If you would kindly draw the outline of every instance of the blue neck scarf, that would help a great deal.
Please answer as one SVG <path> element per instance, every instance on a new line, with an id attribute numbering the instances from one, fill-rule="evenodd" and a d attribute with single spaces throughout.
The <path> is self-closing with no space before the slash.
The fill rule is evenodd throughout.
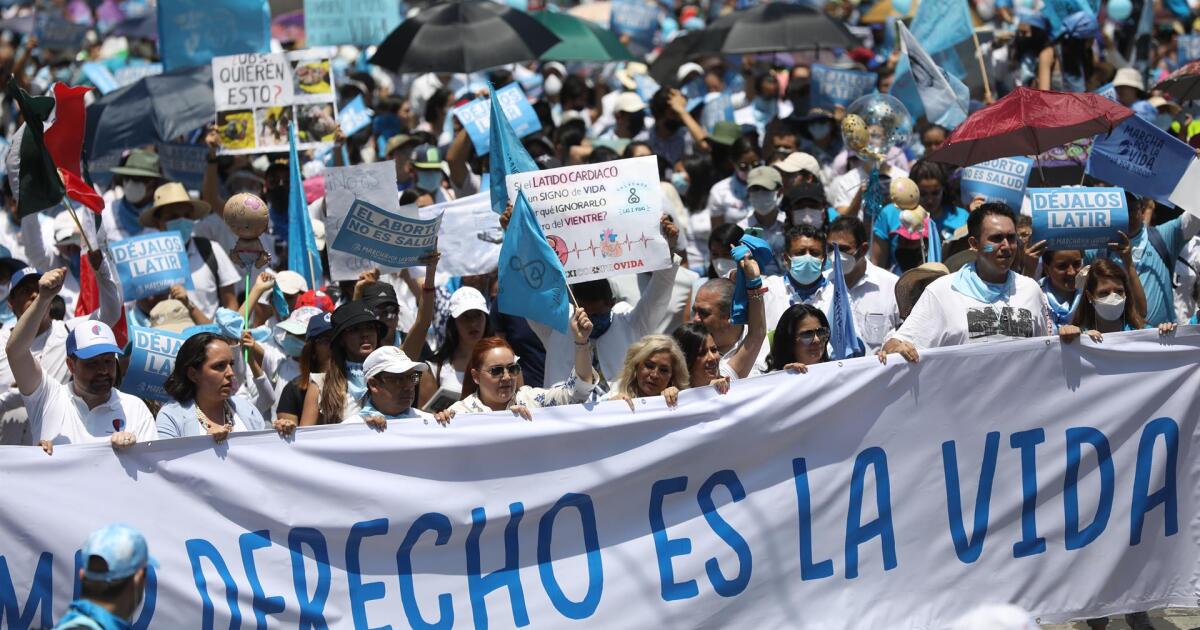
<path id="1" fill-rule="evenodd" d="M 362 407 L 361 412 L 362 416 L 381 416 L 387 420 L 406 419 L 411 419 L 411 408 L 405 410 L 405 412 L 399 415 L 392 415 L 384 413 L 375 408 L 371 402 L 367 400 Z"/>
<path id="2" fill-rule="evenodd" d="M 736 174 L 731 176 L 731 190 L 735 197 L 743 201 L 748 201 L 748 184 L 739 180 Z"/>
<path id="3" fill-rule="evenodd" d="M 1005 284 L 994 284 L 983 281 L 977 273 L 975 263 L 970 263 L 962 268 L 955 274 L 952 283 L 952 289 L 961 294 L 985 303 L 992 303 L 1000 301 L 1004 296 L 1015 289 L 1014 273 L 1009 270 Z"/>
<path id="4" fill-rule="evenodd" d="M 131 236 L 139 234 L 146 229 L 139 222 L 140 211 L 123 197 L 117 204 L 117 212 L 116 212 L 118 223 L 122 230 Z"/>
<path id="5" fill-rule="evenodd" d="M 784 275 L 791 289 L 792 295 L 791 303 L 794 304 L 805 302 L 811 299 L 814 294 L 826 285 L 827 280 L 824 274 L 818 274 L 818 280 L 807 288 L 795 281 L 789 273 Z"/>
<path id="6" fill-rule="evenodd" d="M 69 606 L 67 614 L 60 620 L 59 626 L 64 626 L 73 621 L 81 618 L 90 620 L 98 624 L 105 630 L 131 630 L 131 623 L 117 617 L 106 609 L 88 600 L 80 599 L 72 602 Z"/>
<path id="7" fill-rule="evenodd" d="M 1054 291 L 1050 286 L 1047 277 L 1040 281 L 1054 320 L 1057 325 L 1062 326 L 1070 323 L 1071 315 L 1079 304 L 1081 298 L 1082 292 L 1078 290 L 1074 293 L 1072 300 L 1069 304 L 1065 303 L 1059 301 Z"/>
<path id="8" fill-rule="evenodd" d="M 367 388 L 363 368 L 363 363 L 346 361 L 347 390 L 351 397 L 357 401 L 362 400 L 367 393 Z"/>

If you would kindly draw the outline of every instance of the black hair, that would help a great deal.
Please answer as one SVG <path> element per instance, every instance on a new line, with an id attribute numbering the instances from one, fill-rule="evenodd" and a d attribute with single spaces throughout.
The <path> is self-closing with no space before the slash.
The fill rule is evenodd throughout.
<path id="1" fill-rule="evenodd" d="M 81 581 L 81 598 L 103 602 L 111 602 L 116 600 L 126 588 L 133 584 L 133 575 L 119 580 L 108 581 L 91 580 L 84 577 Z M 90 556 L 87 560 L 87 571 L 105 574 L 108 570 L 108 563 L 100 556 Z"/>
<path id="2" fill-rule="evenodd" d="M 685 206 L 689 211 L 698 212 L 705 208 L 710 190 L 716 180 L 713 162 L 710 156 L 704 153 L 697 153 L 696 155 L 685 157 L 682 162 L 683 167 L 688 177 L 689 185 L 683 200 Z"/>
<path id="3" fill-rule="evenodd" d="M 437 121 L 439 112 L 449 109 L 447 105 L 447 100 L 452 97 L 452 93 L 448 90 L 444 88 L 438 88 L 430 98 L 426 102 L 425 109 L 423 113 L 423 121 L 433 124 Z"/>
<path id="4" fill-rule="evenodd" d="M 730 249 L 740 244 L 742 238 L 745 234 L 744 230 L 735 223 L 725 223 L 713 229 L 710 234 L 708 241 L 708 246 L 710 250 L 717 246 Z M 716 278 L 717 274 L 711 262 L 709 263 L 706 276 L 710 278 Z"/>
<path id="5" fill-rule="evenodd" d="M 840 216 L 832 222 L 828 229 L 827 234 L 832 234 L 836 232 L 843 232 L 850 233 L 855 239 L 859 247 L 868 241 L 868 234 L 864 223 L 856 217 L 852 216 Z"/>
<path id="6" fill-rule="evenodd" d="M 785 231 L 784 247 L 785 253 L 790 249 L 790 243 L 796 239 L 805 237 L 820 241 L 822 245 L 823 250 L 827 244 L 827 235 L 823 229 L 807 224 L 795 224 L 787 227 Z"/>
<path id="7" fill-rule="evenodd" d="M 1014 212 L 1010 207 L 1003 203 L 997 202 L 991 202 L 983 204 L 974 210 L 970 212 L 967 223 L 968 235 L 978 240 L 980 236 L 982 223 L 987 216 L 996 215 L 1009 218 L 1015 225 L 1016 221 L 1016 216 Z"/>
<path id="8" fill-rule="evenodd" d="M 431 360 L 439 365 L 451 360 L 460 342 L 458 330 L 454 318 L 448 317 L 445 324 L 445 330 L 443 343 L 439 347 L 437 351 L 433 353 Z M 491 316 L 485 316 L 485 328 L 482 338 L 490 337 L 494 335 L 494 328 Z"/>
<path id="9" fill-rule="evenodd" d="M 926 159 L 922 159 L 914 163 L 910 170 L 909 178 L 915 183 L 919 184 L 922 180 L 933 179 L 937 180 L 944 191 L 947 187 L 948 183 L 948 174 L 944 168 L 938 163 Z"/>
<path id="10" fill-rule="evenodd" d="M 823 328 L 828 329 L 829 323 L 825 313 L 810 304 L 794 304 L 784 311 L 776 324 L 771 344 L 767 363 L 769 371 L 779 371 L 787 364 L 795 362 L 794 344 L 796 329 L 803 320 L 809 317 L 815 317 Z M 823 351 L 821 362 L 829 361 L 827 346 Z"/>
<path id="11" fill-rule="evenodd" d="M 778 85 L 778 79 L 772 74 L 768 72 L 757 75 L 754 80 L 755 93 L 761 93 L 764 84 L 768 81 L 775 81 Z"/>
<path id="12" fill-rule="evenodd" d="M 569 103 L 577 99 L 582 97 L 588 106 L 592 106 L 593 96 L 593 92 L 589 87 L 587 81 L 581 76 L 574 74 L 570 74 L 563 79 L 562 86 L 559 96 L 560 103 Z"/>
<path id="13" fill-rule="evenodd" d="M 696 322 L 690 322 L 680 326 L 673 331 L 672 336 L 683 351 L 686 361 L 689 371 L 704 350 L 705 342 L 710 333 L 703 324 Z"/>
<path id="14" fill-rule="evenodd" d="M 188 369 L 201 367 L 207 359 L 207 349 L 210 343 L 217 341 L 232 343 L 230 339 L 216 333 L 204 332 L 189 337 L 181 346 L 178 351 L 172 373 L 168 376 L 163 385 L 165 392 L 178 402 L 183 403 L 194 400 L 196 392 L 196 385 L 188 376 Z"/>
<path id="15" fill-rule="evenodd" d="M 572 147 L 582 144 L 587 137 L 587 132 L 585 123 L 581 120 L 572 120 L 562 124 L 555 132 L 554 137 L 554 142 L 556 149 L 562 151 L 564 159 L 568 150 Z"/>
<path id="16" fill-rule="evenodd" d="M 598 279 L 579 283 L 571 285 L 571 289 L 576 299 L 577 303 L 597 301 L 604 301 L 611 304 L 614 299 L 611 285 L 607 279 Z"/>
<path id="17" fill-rule="evenodd" d="M 589 164 L 596 164 L 604 162 L 617 160 L 621 157 L 616 151 L 609 147 L 603 146 L 594 147 L 586 162 Z"/>
<path id="18" fill-rule="evenodd" d="M 652 153 L 653 151 L 647 142 L 639 140 L 633 140 L 627 144 L 621 155 L 624 158 L 629 158 L 633 156 L 633 151 L 638 147 L 644 147 Z"/>
<path id="19" fill-rule="evenodd" d="M 669 111 L 669 97 L 670 91 L 667 87 L 662 87 L 652 96 L 648 104 L 649 109 L 653 118 L 660 119 Z"/>

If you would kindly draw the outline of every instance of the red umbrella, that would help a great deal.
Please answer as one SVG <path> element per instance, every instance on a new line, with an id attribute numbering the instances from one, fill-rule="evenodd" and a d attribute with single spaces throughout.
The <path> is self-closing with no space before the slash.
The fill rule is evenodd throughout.
<path id="1" fill-rule="evenodd" d="M 1154 90 L 1161 91 L 1172 96 L 1178 103 L 1185 103 L 1191 100 L 1200 99 L 1200 61 L 1192 61 L 1177 69 L 1166 78 L 1155 86 Z"/>
<path id="2" fill-rule="evenodd" d="M 930 160 L 962 166 L 968 166 L 999 158 L 1039 154 L 1048 149 L 1082 138 L 1108 133 L 1123 120 L 1133 115 L 1132 110 L 1097 94 L 1087 93 L 1066 93 L 1018 87 L 1015 91 L 969 116 L 939 149 L 928 156 Z"/>

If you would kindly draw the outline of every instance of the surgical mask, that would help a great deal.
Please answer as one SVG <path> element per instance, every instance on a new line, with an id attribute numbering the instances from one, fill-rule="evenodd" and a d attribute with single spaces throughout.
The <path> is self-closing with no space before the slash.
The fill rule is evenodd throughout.
<path id="1" fill-rule="evenodd" d="M 167 222 L 166 227 L 167 231 L 175 231 L 179 233 L 184 244 L 187 244 L 191 239 L 194 228 L 195 220 L 184 218 L 178 218 Z"/>
<path id="2" fill-rule="evenodd" d="M 1103 298 L 1093 299 L 1092 303 L 1098 317 L 1107 321 L 1116 321 L 1123 317 L 1125 310 L 1125 297 L 1115 293 L 1111 293 Z"/>
<path id="3" fill-rule="evenodd" d="M 676 171 L 672 173 L 671 182 L 680 196 L 682 197 L 686 195 L 689 186 L 689 182 L 686 175 L 684 173 Z"/>
<path id="4" fill-rule="evenodd" d="M 1163 130 L 1168 130 L 1171 128 L 1174 118 L 1170 114 L 1164 113 L 1158 113 L 1155 119 L 1155 126 Z"/>
<path id="5" fill-rule="evenodd" d="M 562 84 L 562 80 L 555 74 L 551 74 L 543 80 L 543 90 L 545 94 L 552 97 L 556 96 L 561 92 Z"/>
<path id="6" fill-rule="evenodd" d="M 142 205 L 146 201 L 147 191 L 147 187 L 143 182 L 137 181 L 127 181 L 123 187 L 125 199 L 130 203 L 136 206 Z"/>
<path id="7" fill-rule="evenodd" d="M 840 259 L 843 276 L 847 276 L 851 274 L 857 262 L 857 259 L 854 255 L 845 253 L 839 250 L 837 252 Z"/>
<path id="8" fill-rule="evenodd" d="M 612 322 L 612 314 L 610 310 L 608 313 L 590 315 L 589 318 L 593 325 L 593 329 L 588 338 L 594 340 L 605 334 L 609 328 Z"/>
<path id="9" fill-rule="evenodd" d="M 820 227 L 823 223 L 823 218 L 825 210 L 818 208 L 802 208 L 791 211 L 792 224 L 797 225 L 805 224 L 815 227 Z"/>
<path id="10" fill-rule="evenodd" d="M 831 124 L 827 122 L 822 122 L 818 123 L 813 123 L 808 126 L 809 134 L 816 140 L 823 140 L 829 136 L 832 130 Z"/>
<path id="11" fill-rule="evenodd" d="M 771 191 L 762 191 L 756 190 L 749 193 L 749 200 L 755 213 L 761 215 L 765 215 L 777 210 L 778 206 L 778 198 L 775 192 Z"/>
<path id="12" fill-rule="evenodd" d="M 714 258 L 712 261 L 712 265 L 718 277 L 724 278 L 728 276 L 728 274 L 737 268 L 737 263 L 730 258 Z"/>
<path id="13" fill-rule="evenodd" d="M 285 333 L 280 341 L 280 346 L 283 352 L 288 356 L 294 359 L 299 358 L 304 347 L 305 343 L 304 339 L 289 333 Z"/>
<path id="14" fill-rule="evenodd" d="M 443 174 L 440 170 L 426 169 L 417 169 L 417 188 L 432 193 L 437 192 L 440 187 Z"/>
<path id="15" fill-rule="evenodd" d="M 823 260 L 808 254 L 791 258 L 789 272 L 792 278 L 798 283 L 802 285 L 809 285 L 816 281 L 819 277 L 823 267 Z"/>

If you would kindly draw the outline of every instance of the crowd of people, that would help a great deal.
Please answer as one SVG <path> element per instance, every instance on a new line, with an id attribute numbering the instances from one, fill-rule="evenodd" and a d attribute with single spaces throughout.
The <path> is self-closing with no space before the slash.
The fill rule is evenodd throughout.
<path id="1" fill-rule="evenodd" d="M 80 210 L 81 226 L 63 205 L 18 218 L 16 151 L 10 152 L 0 190 L 0 322 L 0 444 L 39 446 L 52 455 L 56 445 L 109 442 L 119 451 L 141 441 L 206 435 L 219 442 L 238 432 L 355 423 L 382 432 L 394 421 L 453 427 L 462 415 L 495 412 L 535 421 L 538 408 L 598 401 L 661 397 L 673 407 L 683 390 L 710 387 L 725 394 L 743 380 L 781 371 L 801 380 L 810 367 L 830 360 L 836 305 L 844 289 L 864 355 L 915 362 L 929 348 L 1047 336 L 1100 342 L 1107 333 L 1154 327 L 1167 336 L 1180 324 L 1196 323 L 1200 218 L 1128 192 L 1129 225 L 1105 249 L 1051 250 L 1033 234 L 1028 209 L 964 195 L 960 169 L 928 158 L 952 131 L 918 117 L 912 137 L 878 161 L 848 150 L 840 132 L 847 108 L 822 104 L 813 86 L 813 64 L 875 73 L 878 91 L 889 91 L 901 56 L 887 23 L 864 21 L 870 3 L 830 0 L 822 10 L 862 32 L 863 47 L 792 54 L 712 56 L 681 62 L 664 81 L 654 79 L 646 63 L 525 63 L 473 74 L 396 74 L 363 63 L 363 51 L 344 46 L 332 65 L 340 104 L 361 97 L 374 114 L 373 123 L 350 135 L 337 130 L 332 151 L 301 151 L 304 193 L 326 276 L 312 280 L 288 269 L 290 170 L 287 154 L 223 155 L 215 125 L 174 140 L 209 147 L 206 168 L 198 190 L 168 176 L 153 145 L 130 148 L 100 187 L 106 206 L 99 216 Z M 500 311 L 496 270 L 471 277 L 441 273 L 436 250 L 400 273 L 365 271 L 354 281 L 330 279 L 322 170 L 334 166 L 393 160 L 400 206 L 419 208 L 487 192 L 488 156 L 478 152 L 452 109 L 513 82 L 521 85 L 542 125 L 522 143 L 541 169 L 654 155 L 664 211 L 660 226 L 673 263 L 664 269 L 573 284 L 568 332 Z M 1191 30 L 1192 10 L 1181 0 L 1153 4 L 1154 30 L 1145 38 L 1137 23 L 1140 11 L 1092 10 L 1083 25 L 1048 19 L 1037 0 L 970 2 L 970 13 L 987 36 L 981 45 L 989 90 L 972 90 L 974 110 L 1020 86 L 1087 92 L 1111 83 L 1116 100 L 1182 141 L 1199 143 L 1192 107 L 1146 89 L 1182 63 L 1175 39 Z M 89 85 L 83 64 L 156 61 L 152 40 L 108 33 L 95 5 L 150 11 L 145 2 L 49 2 L 72 20 L 94 26 L 80 51 L 45 50 L 33 34 L 0 33 L 0 80 L 40 94 L 54 82 Z M 108 245 L 135 235 L 178 231 L 186 248 L 191 281 L 126 304 Z M 169 401 L 142 399 L 121 390 L 128 367 L 127 324 L 169 331 L 200 330 L 183 341 L 162 384 Z M 240 192 L 259 196 L 270 207 L 269 265 L 246 271 L 230 255 L 237 238 L 222 219 L 227 200 Z M 931 221 L 913 230 L 889 198 L 873 213 L 865 200 L 875 167 L 885 182 L 910 178 Z M 710 22 L 742 2 L 663 1 L 660 43 Z M 0 130 L 12 140 L 23 121 L 10 97 L 0 107 Z M 82 305 L 85 284 L 94 281 L 98 298 Z M 106 579 L 104 570 L 87 568 L 84 582 Z M 2 17 L 18 18 L 28 7 L 11 6 Z M 713 103 L 730 106 L 727 115 L 705 111 Z M 278 288 L 287 308 L 270 299 Z"/>

